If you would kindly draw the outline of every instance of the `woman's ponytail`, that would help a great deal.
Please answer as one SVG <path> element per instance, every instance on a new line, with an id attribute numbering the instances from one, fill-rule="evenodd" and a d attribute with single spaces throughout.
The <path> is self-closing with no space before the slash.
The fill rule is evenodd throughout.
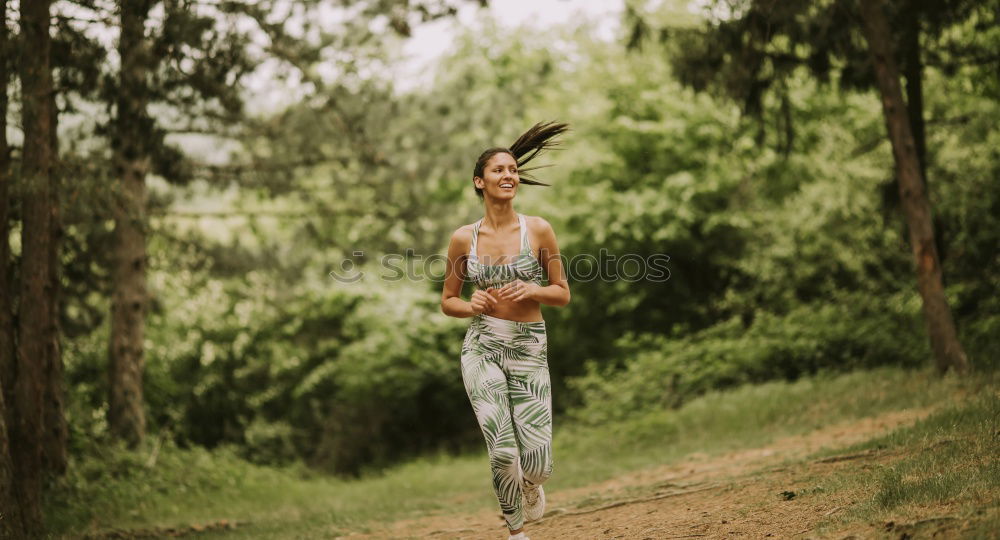
<path id="1" fill-rule="evenodd" d="M 568 124 L 552 122 L 536 124 L 518 138 L 509 148 L 510 152 L 516 159 L 518 166 L 518 172 L 524 184 L 549 185 L 538 181 L 532 174 L 524 174 L 528 171 L 536 170 L 545 166 L 524 168 L 526 164 L 536 157 L 541 152 L 558 146 L 560 142 L 556 137 L 568 130 Z"/>

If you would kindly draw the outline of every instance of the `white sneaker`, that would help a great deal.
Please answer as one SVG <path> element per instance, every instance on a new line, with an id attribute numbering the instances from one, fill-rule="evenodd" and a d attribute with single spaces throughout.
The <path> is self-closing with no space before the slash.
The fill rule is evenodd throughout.
<path id="1" fill-rule="evenodd" d="M 530 538 L 525 535 L 523 531 L 515 535 L 513 535 L 509 536 L 508 540 L 530 540 Z"/>
<path id="2" fill-rule="evenodd" d="M 526 486 L 522 484 L 523 498 L 523 509 L 526 522 L 534 521 L 539 519 L 543 516 L 545 507 L 545 497 L 543 487 L 539 485 Z"/>

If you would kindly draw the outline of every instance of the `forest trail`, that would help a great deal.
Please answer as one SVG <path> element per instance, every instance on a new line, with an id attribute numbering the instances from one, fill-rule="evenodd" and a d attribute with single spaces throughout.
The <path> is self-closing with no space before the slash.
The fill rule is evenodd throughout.
<path id="1" fill-rule="evenodd" d="M 570 490 L 547 492 L 548 503 L 544 519 L 527 525 L 526 532 L 534 540 L 563 539 L 638 539 L 768 537 L 778 538 L 831 536 L 815 531 L 818 525 L 859 501 L 865 495 L 846 489 L 818 496 L 807 492 L 827 477 L 843 470 L 869 469 L 901 458 L 901 451 L 875 451 L 810 460 L 803 459 L 821 448 L 842 448 L 926 418 L 933 408 L 895 411 L 871 417 L 834 424 L 806 434 L 780 438 L 765 446 L 713 456 L 692 454 L 673 464 L 631 473 L 601 483 Z M 506 539 L 499 510 L 463 515 L 440 515 L 385 524 L 362 534 L 343 536 L 352 540 L 383 538 Z M 847 526 L 831 535 L 836 538 L 890 535 L 897 538 L 920 526 L 921 532 L 946 537 L 959 536 L 961 524 L 949 517 L 907 525 L 861 523 Z M 928 515 L 941 516 L 947 510 L 928 508 Z"/>

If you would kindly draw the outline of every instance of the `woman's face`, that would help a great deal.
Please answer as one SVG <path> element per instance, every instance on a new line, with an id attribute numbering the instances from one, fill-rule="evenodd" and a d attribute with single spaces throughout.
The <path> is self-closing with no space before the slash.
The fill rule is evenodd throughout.
<path id="1" fill-rule="evenodd" d="M 519 177 L 517 169 L 517 163 L 513 156 L 505 152 L 499 152 L 491 157 L 487 162 L 483 170 L 483 177 L 474 179 L 476 186 L 483 190 L 484 197 L 491 197 L 497 199 L 513 199 L 519 183 Z"/>

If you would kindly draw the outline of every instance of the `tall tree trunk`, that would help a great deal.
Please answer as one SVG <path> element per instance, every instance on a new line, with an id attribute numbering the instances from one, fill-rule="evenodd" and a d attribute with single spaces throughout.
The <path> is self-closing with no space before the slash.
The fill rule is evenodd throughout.
<path id="1" fill-rule="evenodd" d="M 881 95 L 885 119 L 894 154 L 901 199 L 908 226 L 910 241 L 915 261 L 918 289 L 922 297 L 925 323 L 938 369 L 942 374 L 950 368 L 962 373 L 969 371 L 969 363 L 957 336 L 951 312 L 943 290 L 941 269 L 935 243 L 930 204 L 926 195 L 921 169 L 899 81 L 899 72 L 891 49 L 890 34 L 882 3 L 876 0 L 859 0 L 864 34 L 867 41 Z"/>
<path id="2" fill-rule="evenodd" d="M 52 296 L 50 277 L 51 187 L 51 166 L 54 155 L 51 146 L 51 97 L 53 86 L 50 64 L 50 0 L 33 0 L 21 3 L 20 21 L 23 50 L 20 66 L 22 94 L 22 124 L 24 135 L 22 173 L 24 186 L 23 209 L 21 282 L 19 299 L 18 364 L 14 390 L 14 404 L 15 412 L 11 439 L 16 476 L 17 495 L 22 505 L 24 528 L 31 534 L 39 534 L 42 529 L 42 515 L 40 502 L 42 470 L 42 445 L 46 360 L 53 330 L 50 323 Z"/>
<path id="3" fill-rule="evenodd" d="M 0 538 L 20 538 L 26 535 L 20 509 L 20 503 L 16 495 L 15 486 L 15 471 L 11 457 L 9 439 L 6 424 L 6 408 L 2 393 L 0 393 Z"/>
<path id="4" fill-rule="evenodd" d="M 58 164 L 58 112 L 54 92 L 50 94 L 50 140 L 53 156 L 50 224 L 49 269 L 49 284 L 53 301 L 49 305 L 49 326 L 51 330 L 47 349 L 45 378 L 46 384 L 44 400 L 44 429 L 42 445 L 42 461 L 44 470 L 60 475 L 65 473 L 67 465 L 67 451 L 68 431 L 64 411 L 65 395 L 60 341 L 61 335 L 59 318 L 61 301 L 61 288 L 59 280 L 60 264 L 59 254 L 62 234 L 62 226 L 60 216 L 60 168 Z"/>
<path id="5" fill-rule="evenodd" d="M 119 45 L 121 61 L 121 75 L 117 109 L 115 144 L 115 164 L 120 181 L 115 204 L 113 287 L 111 314 L 111 337 L 109 346 L 110 382 L 109 424 L 115 434 L 133 446 L 141 441 L 145 433 L 142 380 L 144 359 L 143 340 L 147 304 L 146 271 L 147 261 L 145 239 L 146 215 L 146 192 L 145 177 L 150 165 L 146 132 L 150 122 L 146 110 L 148 95 L 146 74 L 149 57 L 149 48 L 144 36 L 144 23 L 151 5 L 151 0 L 121 0 L 121 35 Z"/>
<path id="6" fill-rule="evenodd" d="M 920 40 L 920 29 L 921 9 L 920 2 L 913 2 L 908 7 L 906 16 L 902 47 L 905 54 L 903 61 L 903 73 L 906 83 L 906 100 L 908 116 L 912 130 L 917 158 L 920 164 L 921 175 L 926 190 L 927 184 L 927 166 L 925 124 L 923 112 L 922 67 Z"/>
<path id="7" fill-rule="evenodd" d="M 0 0 L 0 60 L 0 93 L 0 538 L 17 538 L 25 536 L 19 502 L 15 488 L 15 473 L 11 452 L 8 426 L 13 418 L 6 404 L 11 397 L 15 360 L 14 335 L 9 267 L 10 263 L 8 216 L 10 175 L 8 142 L 6 137 L 8 102 L 8 88 L 9 76 L 6 60 L 11 53 L 6 22 L 7 0 Z"/>
<path id="8" fill-rule="evenodd" d="M 0 130 L 0 392 L 8 403 L 13 401 L 13 385 L 16 373 L 16 356 L 14 334 L 12 282 L 9 237 L 9 189 L 12 181 L 10 174 L 10 149 L 6 135 L 8 104 L 8 85 L 10 78 L 7 68 L 7 62 L 0 62 Z M 0 28 L 0 58 L 8 58 L 13 52 L 9 44 L 9 33 L 5 22 Z M 7 0 L 0 0 L 0 20 L 6 21 Z M 7 407 L 7 425 L 12 422 L 11 407 Z"/>

